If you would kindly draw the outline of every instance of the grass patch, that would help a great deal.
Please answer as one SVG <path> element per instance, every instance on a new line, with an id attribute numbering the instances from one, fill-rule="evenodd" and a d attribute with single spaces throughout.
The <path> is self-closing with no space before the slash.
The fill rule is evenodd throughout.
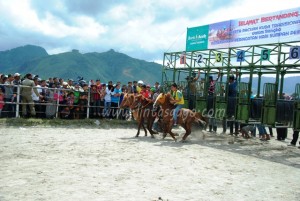
<path id="1" fill-rule="evenodd" d="M 29 119 L 21 118 L 1 118 L 0 121 L 0 126 L 15 127 L 62 127 L 83 128 L 102 128 L 106 129 L 115 128 L 136 128 L 137 126 L 137 122 L 135 121 L 116 120 L 116 119 L 111 120 L 103 119 L 82 119 L 78 120 L 52 119 L 47 119 L 27 118 Z"/>

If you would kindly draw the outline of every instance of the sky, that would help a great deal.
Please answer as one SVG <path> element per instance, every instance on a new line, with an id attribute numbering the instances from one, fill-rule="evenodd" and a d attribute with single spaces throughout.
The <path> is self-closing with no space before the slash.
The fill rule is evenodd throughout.
<path id="1" fill-rule="evenodd" d="M 164 52 L 168 52 L 185 51 L 186 32 L 188 27 L 193 27 L 234 19 L 252 16 L 298 7 L 300 7 L 300 0 L 294 0 L 182 0 L 79 0 L 0 0 L 0 52 L 28 44 L 44 47 L 49 54 L 56 54 L 70 51 L 77 48 L 81 53 L 96 52 L 103 52 L 113 49 L 118 52 L 126 54 L 134 58 L 161 63 Z"/>

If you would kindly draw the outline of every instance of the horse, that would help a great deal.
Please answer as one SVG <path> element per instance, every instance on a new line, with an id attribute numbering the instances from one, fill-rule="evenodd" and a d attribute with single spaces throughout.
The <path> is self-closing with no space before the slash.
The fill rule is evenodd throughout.
<path id="1" fill-rule="evenodd" d="M 152 137 L 155 137 L 152 135 L 157 133 L 153 131 L 152 128 L 153 121 L 151 120 L 150 122 L 148 119 L 147 124 L 147 129 L 146 129 L 143 122 L 144 122 L 144 119 L 142 118 L 146 118 L 146 119 L 148 118 L 143 116 L 145 115 L 140 115 L 141 109 L 141 108 L 135 106 L 138 104 L 138 97 L 136 100 L 136 96 L 134 94 L 130 94 L 126 93 L 127 94 L 124 94 L 123 100 L 121 103 L 120 108 L 130 108 L 132 112 L 132 114 L 135 120 L 137 121 L 138 125 L 138 131 L 136 135 L 136 137 L 138 137 L 140 132 L 140 127 L 143 127 L 145 134 L 146 137 L 147 135 L 147 130 L 148 129 Z M 150 128 L 150 124 L 151 122 L 151 126 Z"/>
<path id="2" fill-rule="evenodd" d="M 138 132 L 136 136 L 137 138 L 139 135 L 140 128 L 143 124 L 144 126 L 144 121 L 148 122 L 147 123 L 147 129 L 148 129 L 150 133 L 152 138 L 154 138 L 154 135 L 152 134 L 157 134 L 157 132 L 153 131 L 152 128 L 154 121 L 156 117 L 155 113 L 153 110 L 153 101 L 150 99 L 148 99 L 141 95 L 136 95 L 134 98 L 133 104 L 129 107 L 133 110 L 137 110 L 140 118 L 140 120 L 138 123 Z"/>
<path id="3" fill-rule="evenodd" d="M 159 105 L 161 105 L 162 109 L 161 111 L 162 113 L 164 128 L 163 126 L 164 131 L 164 135 L 163 138 L 165 138 L 168 132 L 170 134 L 172 138 L 176 141 L 175 135 L 172 131 L 173 121 L 173 111 L 175 107 L 171 102 L 173 98 L 170 93 L 167 94 L 161 93 L 157 98 L 154 104 L 154 106 Z M 208 119 L 202 116 L 200 113 L 194 112 L 189 109 L 183 108 L 179 110 L 177 119 L 177 123 L 183 127 L 184 128 L 186 132 L 182 138 L 183 143 L 191 132 L 192 123 L 197 122 L 195 123 L 200 123 L 203 125 L 207 125 L 208 123 Z"/>

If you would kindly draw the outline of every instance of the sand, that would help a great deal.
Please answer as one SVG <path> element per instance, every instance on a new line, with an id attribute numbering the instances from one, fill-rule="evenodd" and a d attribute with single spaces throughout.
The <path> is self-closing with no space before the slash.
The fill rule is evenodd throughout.
<path id="1" fill-rule="evenodd" d="M 155 135 L 155 139 L 143 136 L 143 131 L 139 138 L 135 138 L 136 129 L 91 129 L 85 128 L 79 129 L 46 127 L 1 127 L 0 132 L 0 201 L 20 200 L 24 201 L 43 200 L 53 200 L 57 201 L 78 200 L 137 200 L 141 201 L 162 200 L 193 200 L 197 201 L 206 200 L 270 200 L 274 201 L 290 200 L 300 200 L 300 150 L 296 147 L 286 147 L 292 136 L 289 132 L 289 139 L 284 142 L 277 141 L 273 138 L 268 142 L 262 142 L 258 139 L 250 139 L 236 138 L 228 135 L 214 134 L 195 130 L 186 143 L 175 142 L 169 137 L 162 139 L 160 135 Z M 182 133 L 181 129 L 176 131 Z"/>

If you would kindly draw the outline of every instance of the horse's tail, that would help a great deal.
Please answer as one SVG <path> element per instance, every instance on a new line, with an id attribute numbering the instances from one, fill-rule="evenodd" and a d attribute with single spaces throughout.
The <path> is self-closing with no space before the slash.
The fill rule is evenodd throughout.
<path id="1" fill-rule="evenodd" d="M 203 116 L 202 115 L 202 114 L 198 112 L 194 112 L 195 118 L 195 122 L 199 123 L 201 125 L 206 129 L 206 128 L 208 124 L 208 118 L 207 118 Z"/>

